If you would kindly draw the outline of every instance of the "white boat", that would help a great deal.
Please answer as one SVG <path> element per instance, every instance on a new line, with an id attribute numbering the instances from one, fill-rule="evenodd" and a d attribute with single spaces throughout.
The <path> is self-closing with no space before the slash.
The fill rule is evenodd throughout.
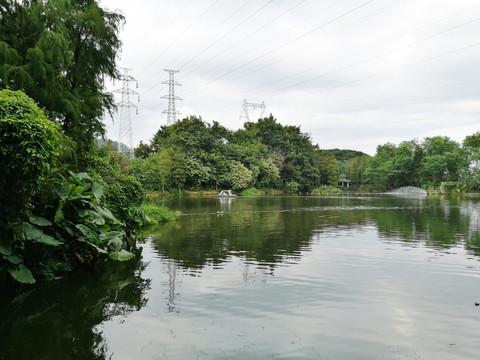
<path id="1" fill-rule="evenodd" d="M 232 193 L 232 190 L 222 190 L 220 193 L 215 195 L 216 198 L 230 198 L 237 197 L 237 195 Z"/>

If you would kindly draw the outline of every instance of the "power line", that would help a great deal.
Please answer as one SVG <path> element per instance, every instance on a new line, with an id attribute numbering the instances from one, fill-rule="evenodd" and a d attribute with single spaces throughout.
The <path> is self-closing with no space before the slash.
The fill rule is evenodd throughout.
<path id="1" fill-rule="evenodd" d="M 450 31 L 457 29 L 461 27 L 472 23 L 480 20 L 480 18 L 477 18 L 466 22 L 428 36 L 424 38 L 416 40 L 412 42 L 398 47 L 388 51 L 368 58 L 361 61 L 350 64 L 320 75 L 312 77 L 307 80 L 301 81 L 281 88 L 262 95 L 264 96 L 294 87 L 319 79 L 361 64 L 366 63 L 384 56 L 412 45 L 417 44 Z M 354 54 L 350 54 L 347 56 L 342 57 L 341 59 L 350 57 Z M 336 61 L 341 60 L 337 59 Z"/>
<path id="2" fill-rule="evenodd" d="M 286 43 L 275 48 L 235 68 L 213 79 L 205 84 L 188 93 L 193 93 L 207 85 L 211 83 L 219 80 L 239 70 L 260 59 L 281 49 L 294 42 L 299 40 L 324 27 L 362 8 L 375 0 L 369 0 L 364 3 L 327 22 L 291 40 Z"/>
<path id="3" fill-rule="evenodd" d="M 209 10 L 213 8 L 213 7 L 218 1 L 219 0 L 214 0 L 207 9 L 206 9 L 198 16 L 195 19 L 189 26 L 185 28 L 183 32 L 176 37 L 168 46 L 164 48 L 162 53 L 156 57 L 156 58 L 153 62 L 155 61 L 162 55 L 171 48 L 172 45 L 176 43 L 185 33 L 189 31 L 192 26 L 196 24 Z M 148 89 L 147 88 L 147 92 L 151 91 L 152 89 L 157 87 L 160 84 L 156 84 Z M 156 72 L 153 76 L 157 75 L 160 72 Z"/>
<path id="4" fill-rule="evenodd" d="M 309 92 L 309 94 L 324 92 L 347 85 L 357 83 L 369 79 L 383 75 L 403 69 L 407 68 L 428 62 L 442 57 L 449 56 L 456 53 L 467 50 L 480 45 L 480 42 L 478 42 L 473 44 L 452 50 L 430 57 L 414 62 L 397 67 L 396 68 L 369 75 L 370 76 L 363 77 L 355 80 L 344 82 L 343 83 L 319 90 Z M 305 94 L 300 95 L 305 97 Z M 272 104 L 278 103 L 277 101 Z"/>
<path id="5" fill-rule="evenodd" d="M 325 76 L 365 62 L 370 61 L 381 56 L 383 56 L 397 50 L 426 40 L 433 37 L 469 24 L 477 21 L 480 19 L 475 19 L 469 21 L 434 34 L 400 47 L 362 61 L 354 63 L 331 72 L 303 81 L 276 90 L 267 94 L 276 93 L 282 90 L 296 86 Z M 407 32 L 400 36 L 405 36 L 410 33 L 415 32 L 427 26 L 429 26 L 437 22 L 442 21 L 478 6 L 478 4 L 467 9 L 464 9 L 454 14 L 450 14 L 449 16 Z M 337 62 L 342 59 L 351 57 L 356 54 L 366 51 L 366 48 L 356 52 L 332 61 L 333 62 Z M 378 46 L 381 44 L 391 41 L 391 39 L 386 40 L 369 48 L 370 49 Z M 287 77 L 287 78 L 295 76 L 303 72 L 307 72 L 309 70 L 306 70 Z M 216 78 L 215 81 L 225 76 L 227 74 L 224 74 Z M 274 81 L 273 83 L 287 79 L 283 78 Z M 188 93 L 192 93 L 198 90 L 198 87 Z M 266 96 L 263 94 L 255 98 L 260 98 Z M 265 65 L 261 66 L 264 67 L 273 62 L 270 62 Z M 229 72 L 231 73 L 237 70 L 237 68 Z M 379 13 L 383 12 L 385 8 L 379 11 Z M 260 87 L 255 88 L 248 90 L 250 91 Z M 207 85 L 210 83 L 206 83 L 202 87 Z M 261 87 L 268 85 L 269 84 L 265 84 Z M 280 61 L 278 59 L 274 62 Z M 387 7 L 388 10 L 391 7 Z"/>
<path id="6" fill-rule="evenodd" d="M 274 1 L 275 0 L 271 0 L 270 2 L 263 6 L 253 14 L 249 16 L 230 30 L 226 33 L 221 36 L 214 41 L 208 46 L 200 51 L 186 62 L 178 68 L 180 68 L 180 69 L 187 65 L 192 61 L 196 59 L 200 55 L 202 54 L 213 46 L 228 35 L 230 34 L 236 29 L 243 24 L 260 11 Z M 226 21 L 237 13 L 252 1 L 253 0 L 249 0 L 239 8 L 230 15 L 224 22 L 220 24 L 217 28 L 224 24 Z"/>
<path id="7" fill-rule="evenodd" d="M 165 53 L 175 42 L 176 41 L 174 41 L 169 44 L 167 48 L 163 48 L 163 50 L 159 55 L 155 57 L 149 62 L 147 66 L 142 69 L 138 74 L 139 77 L 142 74 L 148 69 L 157 61 L 159 57 Z M 189 7 L 193 0 L 189 0 L 187 4 L 173 17 L 170 20 L 167 25 L 163 27 L 168 29 L 171 25 L 171 24 L 175 23 L 178 19 L 186 10 Z M 156 43 L 157 39 L 153 40 L 148 47 L 149 49 L 153 47 L 151 46 Z"/>
<path id="8" fill-rule="evenodd" d="M 242 42 L 246 39 L 250 38 L 251 36 L 275 21 L 279 18 L 283 16 L 306 1 L 307 0 L 303 0 L 298 3 L 286 11 L 258 29 L 252 32 L 248 35 L 237 42 L 228 48 L 223 50 L 221 53 L 224 53 L 237 45 Z M 262 10 L 271 3 L 274 1 L 272 0 L 263 6 L 248 17 L 226 34 L 220 38 L 223 38 L 229 34 L 243 24 Z M 188 75 L 194 71 L 198 70 L 199 68 L 212 61 L 218 54 L 186 73 L 184 76 Z M 193 58 L 186 63 L 182 66 L 188 65 L 186 64 L 193 60 Z"/>
<path id="9" fill-rule="evenodd" d="M 206 9 L 197 17 L 196 18 L 194 22 L 189 25 L 191 26 L 186 27 L 182 33 L 176 38 L 172 44 L 176 42 L 177 42 L 177 40 L 190 30 L 190 28 L 198 22 L 207 12 L 211 10 L 218 1 L 219 0 L 216 0 L 212 2 L 210 6 Z M 168 67 L 171 63 L 167 65 Z"/>
<path id="10" fill-rule="evenodd" d="M 221 40 L 231 33 L 250 19 L 270 4 L 276 0 L 270 0 L 269 2 L 243 20 L 233 28 L 218 38 L 208 46 L 200 51 L 194 56 L 185 63 L 178 68 L 180 69 L 182 68 L 197 58 L 206 51 L 212 47 Z M 231 14 L 222 24 L 230 18 L 237 13 L 247 5 L 254 0 L 249 0 L 243 5 Z M 158 83 L 149 89 L 149 91 L 158 86 Z M 180 57 L 178 55 L 175 60 L 171 61 L 170 64 Z M 191 71 L 184 75 L 184 77 L 191 73 Z M 303 2 L 307 0 L 303 0 Z"/>
<path id="11" fill-rule="evenodd" d="M 186 73 L 184 76 L 186 76 L 202 67 L 206 64 L 209 63 L 219 55 L 225 53 L 233 48 L 237 46 L 244 41 L 250 39 L 252 36 L 271 24 L 288 13 L 292 11 L 307 0 L 303 0 L 288 9 L 284 12 L 273 19 L 259 28 L 250 33 L 246 36 L 234 43 L 234 44 L 211 57 L 210 59 L 199 65 L 195 68 Z M 339 3 L 344 0 L 339 0 L 329 6 L 321 9 L 325 10 Z M 231 59 L 217 66 L 222 67 L 226 63 L 232 60 Z M 266 42 L 267 43 L 271 42 L 268 39 Z"/>
<path id="12" fill-rule="evenodd" d="M 371 14 L 363 18 L 359 21 L 344 28 L 339 32 L 337 32 L 321 40 L 327 40 L 336 36 L 337 36 L 345 31 L 358 25 L 392 8 L 405 0 L 399 0 L 392 5 L 389 5 L 379 10 L 373 14 Z M 231 82 L 245 76 L 245 75 L 249 75 L 259 71 L 264 68 L 284 60 L 294 55 L 298 55 L 300 52 L 292 52 L 291 54 L 277 59 L 273 61 L 268 61 L 261 64 L 257 66 L 245 74 L 240 74 L 236 77 L 227 82 Z M 262 85 L 249 90 L 250 91 L 275 83 L 280 82 L 285 80 L 299 75 L 303 73 L 307 73 L 313 69 L 315 69 L 319 66 L 315 66 L 315 67 L 303 70 L 299 72 L 293 74 L 286 77 L 281 78 Z M 349 57 L 357 53 L 360 53 L 380 45 L 378 44 L 367 49 L 363 49 L 348 56 Z M 348 57 L 344 56 L 331 62 L 335 62 L 346 57 Z M 311 51 L 311 48 L 306 48 L 302 51 Z M 321 42 L 317 40 L 317 44 L 321 44 Z"/>

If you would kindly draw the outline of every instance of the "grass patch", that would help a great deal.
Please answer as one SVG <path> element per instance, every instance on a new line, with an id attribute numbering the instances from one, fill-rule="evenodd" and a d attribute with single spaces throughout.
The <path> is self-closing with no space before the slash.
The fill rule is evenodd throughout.
<path id="1" fill-rule="evenodd" d="M 331 186 L 322 186 L 322 187 L 314 189 L 312 192 L 312 195 L 333 196 L 334 196 L 342 194 L 342 190 L 338 188 Z"/>
<path id="2" fill-rule="evenodd" d="M 166 207 L 153 204 L 142 204 L 141 209 L 146 216 L 150 219 L 151 223 L 155 224 L 173 221 L 178 217 L 179 213 L 171 210 Z"/>
<path id="3" fill-rule="evenodd" d="M 270 188 L 266 188 L 259 190 L 260 194 L 261 195 L 282 195 L 284 193 L 283 190 L 276 189 Z"/>
<path id="4" fill-rule="evenodd" d="M 258 190 L 255 188 L 250 188 L 241 192 L 240 196 L 259 196 L 260 194 L 259 190 Z"/>

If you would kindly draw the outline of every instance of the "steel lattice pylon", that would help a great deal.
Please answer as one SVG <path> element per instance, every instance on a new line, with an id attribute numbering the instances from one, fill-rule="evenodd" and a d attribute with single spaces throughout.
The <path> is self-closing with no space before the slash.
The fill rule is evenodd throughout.
<path id="1" fill-rule="evenodd" d="M 248 108 L 252 108 L 253 110 L 258 109 L 260 110 L 260 114 L 259 114 L 258 118 L 262 118 L 266 107 L 264 102 L 260 103 L 249 103 L 245 98 L 244 101 L 242 105 L 243 109 L 241 115 L 240 114 L 240 119 L 244 118 L 248 120 L 246 121 L 251 121 L 249 113 Z"/>
<path id="2" fill-rule="evenodd" d="M 177 117 L 180 113 L 176 111 L 176 107 L 175 100 L 183 100 L 175 95 L 175 91 L 174 86 L 182 86 L 178 82 L 174 81 L 174 74 L 180 72 L 177 70 L 171 70 L 165 69 L 163 70 L 169 73 L 169 80 L 163 82 L 161 83 L 169 85 L 169 93 L 170 94 L 160 97 L 164 99 L 168 99 L 168 109 L 162 112 L 167 114 L 167 124 L 168 126 L 176 122 Z"/>
<path id="3" fill-rule="evenodd" d="M 120 78 L 123 82 L 122 89 L 116 90 L 114 92 L 122 94 L 122 99 L 117 105 L 119 108 L 119 126 L 118 149 L 119 153 L 129 153 L 132 158 L 134 157 L 134 153 L 132 131 L 132 124 L 131 109 L 136 108 L 136 114 L 138 114 L 138 107 L 130 101 L 130 95 L 139 95 L 138 93 L 129 88 L 129 83 L 137 80 L 127 74 L 131 69 L 124 68 L 124 74 Z"/>

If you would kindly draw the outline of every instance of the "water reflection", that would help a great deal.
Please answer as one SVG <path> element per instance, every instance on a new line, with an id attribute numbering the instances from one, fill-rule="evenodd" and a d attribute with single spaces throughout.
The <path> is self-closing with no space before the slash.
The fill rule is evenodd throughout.
<path id="1" fill-rule="evenodd" d="M 480 201 L 452 199 L 438 197 L 412 198 L 385 195 L 365 196 L 334 197 L 300 197 L 239 198 L 224 202 L 213 198 L 178 199 L 167 205 L 184 213 L 177 222 L 149 230 L 153 235 L 143 247 L 142 260 L 121 264 L 104 264 L 104 268 L 48 283 L 19 294 L 2 293 L 0 300 L 0 359 L 156 359 L 160 358 L 261 359 L 274 357 L 295 359 L 320 358 L 376 359 L 417 357 L 420 348 L 425 358 L 446 358 L 454 352 L 458 359 L 471 359 L 478 349 L 472 320 L 479 317 L 473 302 L 479 300 L 474 293 L 478 275 Z M 430 261 L 438 254 L 444 254 L 443 261 Z M 444 329 L 457 328 L 454 336 Z M 458 344 L 458 348 L 450 348 L 448 344 Z"/>
<path id="2" fill-rule="evenodd" d="M 208 265 L 220 266 L 233 255 L 257 262 L 272 269 L 279 266 L 300 261 L 300 253 L 311 246 L 312 235 L 329 231 L 334 228 L 358 225 L 373 224 L 377 227 L 381 237 L 387 241 L 402 241 L 413 246 L 423 245 L 437 249 L 444 249 L 463 244 L 476 255 L 479 255 L 478 238 L 479 202 L 463 200 L 455 198 L 378 195 L 376 196 L 349 196 L 336 198 L 310 197 L 279 197 L 223 199 L 202 199 L 200 208 L 190 199 L 185 199 L 176 205 L 185 212 L 183 217 L 175 223 L 157 229 L 153 238 L 155 249 L 167 258 L 175 260 L 180 267 L 188 269 L 200 269 Z"/>
<path id="3" fill-rule="evenodd" d="M 139 252 L 135 261 L 122 264 L 114 263 L 100 264 L 97 269 L 79 274 L 72 274 L 66 278 L 37 285 L 35 288 L 14 294 L 3 289 L 0 301 L 0 359 L 104 359 L 108 348 L 102 333 L 96 330 L 97 325 L 114 317 L 125 317 L 132 312 L 140 310 L 148 303 L 145 294 L 151 282 L 140 277 L 144 267 L 141 262 L 141 256 Z"/>
<path id="4" fill-rule="evenodd" d="M 220 205 L 220 210 L 218 211 L 222 212 L 229 211 L 234 200 L 233 198 L 218 198 L 217 200 Z"/>

